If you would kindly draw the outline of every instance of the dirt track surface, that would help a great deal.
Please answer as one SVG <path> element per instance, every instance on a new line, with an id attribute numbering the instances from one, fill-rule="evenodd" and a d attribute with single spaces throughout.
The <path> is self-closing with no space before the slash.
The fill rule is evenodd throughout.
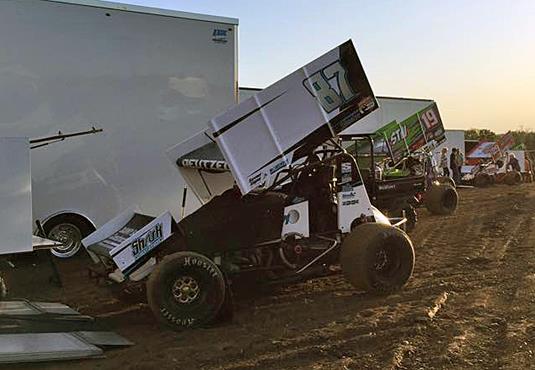
<path id="1" fill-rule="evenodd" d="M 16 290 L 29 289 L 36 298 L 60 300 L 80 309 L 84 313 L 101 316 L 104 323 L 138 344 L 127 349 L 107 351 L 104 359 L 27 366 L 23 368 L 76 369 L 253 369 L 437 369 L 488 368 L 523 369 L 532 368 L 535 360 L 535 224 L 535 185 L 525 184 L 517 187 L 498 186 L 486 189 L 460 189 L 461 203 L 456 215 L 446 217 L 431 216 L 424 210 L 420 210 L 420 221 L 411 236 L 415 246 L 416 262 L 414 274 L 407 286 L 399 293 L 386 297 L 375 297 L 354 291 L 342 276 L 330 276 L 283 288 L 262 297 L 238 303 L 234 320 L 214 327 L 182 333 L 175 333 L 158 327 L 147 307 L 122 303 L 113 298 L 105 288 L 94 286 L 86 276 L 83 258 L 58 263 L 65 285 L 62 290 L 35 286 L 20 279 Z M 37 271 L 31 279 L 39 279 Z"/>

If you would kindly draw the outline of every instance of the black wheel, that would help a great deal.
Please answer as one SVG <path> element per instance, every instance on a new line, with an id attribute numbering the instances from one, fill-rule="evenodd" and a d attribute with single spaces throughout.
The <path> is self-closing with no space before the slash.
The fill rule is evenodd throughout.
<path id="1" fill-rule="evenodd" d="M 458 194 L 455 188 L 449 185 L 441 184 L 434 184 L 425 192 L 425 203 L 426 207 L 431 213 L 441 215 L 450 215 L 454 213 L 457 207 L 458 201 Z"/>
<path id="2" fill-rule="evenodd" d="M 392 226 L 375 223 L 365 223 L 355 228 L 343 241 L 340 254 L 340 261 L 343 272 L 348 281 L 357 289 L 380 294 L 388 293 L 398 290 L 405 285 L 412 274 L 415 258 L 412 243 L 407 235 L 402 231 Z"/>
<path id="3" fill-rule="evenodd" d="M 94 226 L 86 219 L 80 216 L 71 214 L 57 216 L 47 221 L 43 227 L 47 238 L 53 240 L 63 243 L 63 246 L 50 249 L 53 255 L 60 258 L 70 258 L 77 254 L 82 245 L 81 240 L 87 236 L 95 230 Z"/>
<path id="4" fill-rule="evenodd" d="M 508 173 L 505 176 L 504 182 L 508 185 L 516 185 L 521 183 L 522 181 L 522 175 L 520 172 L 516 171 L 512 171 Z"/>
<path id="5" fill-rule="evenodd" d="M 0 275 L 0 300 L 2 300 L 6 298 L 7 294 L 7 285 L 4 278 Z"/>
<path id="6" fill-rule="evenodd" d="M 147 283 L 147 296 L 149 305 L 153 313 L 159 321 L 177 330 L 202 326 L 212 322 L 217 316 L 225 301 L 226 289 L 224 276 L 218 266 L 205 256 L 192 252 L 178 252 L 167 256 L 162 260 L 151 274 Z"/>
<path id="7" fill-rule="evenodd" d="M 473 181 L 474 182 L 474 186 L 479 187 L 486 187 L 492 184 L 493 182 L 492 178 L 489 174 L 483 173 L 481 173 L 476 175 Z"/>
<path id="8" fill-rule="evenodd" d="M 451 178 L 447 176 L 438 176 L 436 180 L 441 184 L 447 184 L 453 186 L 451 187 L 456 187 L 455 181 Z"/>

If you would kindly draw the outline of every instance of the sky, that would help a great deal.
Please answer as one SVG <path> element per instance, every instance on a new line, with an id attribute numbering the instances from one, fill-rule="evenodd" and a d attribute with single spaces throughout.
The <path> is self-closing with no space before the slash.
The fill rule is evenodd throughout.
<path id="1" fill-rule="evenodd" d="M 225 0 L 114 0 L 118 2 L 198 13 L 239 18 L 239 86 L 264 88 L 348 39 L 352 39 L 376 95 L 435 99 L 438 105 L 446 128 L 487 128 L 499 133 L 520 128 L 535 130 L 535 0 L 451 0 L 445 1 L 395 0 L 307 0 Z"/>

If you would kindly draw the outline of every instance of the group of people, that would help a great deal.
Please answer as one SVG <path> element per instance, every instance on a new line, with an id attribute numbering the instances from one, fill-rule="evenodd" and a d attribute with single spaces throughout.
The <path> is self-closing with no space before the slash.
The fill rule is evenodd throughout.
<path id="1" fill-rule="evenodd" d="M 460 183 L 461 177 L 461 169 L 464 163 L 464 156 L 462 152 L 457 148 L 452 148 L 451 153 L 449 157 L 449 167 L 448 164 L 448 148 L 444 147 L 441 152 L 439 167 L 442 169 L 442 176 L 452 177 L 456 184 Z M 520 172 L 521 168 L 519 162 L 514 153 L 508 153 L 506 156 L 507 159 L 506 168 L 507 171 L 511 170 Z M 501 163 L 498 167 L 504 166 L 502 161 Z"/>
<path id="2" fill-rule="evenodd" d="M 462 152 L 457 148 L 452 148 L 451 153 L 449 157 L 449 167 L 448 164 L 448 148 L 444 147 L 441 152 L 440 162 L 439 166 L 442 170 L 442 175 L 449 177 L 451 176 L 456 183 L 460 183 L 461 175 L 461 169 L 464 163 L 464 156 Z M 451 168 L 451 173 L 449 172 Z"/>

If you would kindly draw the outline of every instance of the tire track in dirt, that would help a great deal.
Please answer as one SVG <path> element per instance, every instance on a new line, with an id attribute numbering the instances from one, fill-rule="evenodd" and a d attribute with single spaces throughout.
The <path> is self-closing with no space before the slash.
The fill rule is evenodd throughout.
<path id="1" fill-rule="evenodd" d="M 488 209 L 483 218 L 480 236 L 482 242 L 476 257 L 466 260 L 473 267 L 464 273 L 471 278 L 439 315 L 439 319 L 430 324 L 426 334 L 427 338 L 441 338 L 440 342 L 427 341 L 422 338 L 416 354 L 404 364 L 408 368 L 466 368 L 470 367 L 483 368 L 498 368 L 504 364 L 502 360 L 510 350 L 504 350 L 508 341 L 508 321 L 502 317 L 517 303 L 503 297 L 503 291 L 517 291 L 519 276 L 525 276 L 527 261 L 532 260 L 533 250 L 527 250 L 527 237 L 531 231 L 532 218 L 527 216 L 535 206 L 534 198 L 527 199 L 524 193 L 525 189 L 518 189 L 514 194 L 516 202 L 508 202 L 505 196 L 494 200 L 512 206 L 509 210 L 505 206 L 492 213 L 494 219 L 488 220 Z M 527 368 L 515 365 L 511 368 Z"/>

